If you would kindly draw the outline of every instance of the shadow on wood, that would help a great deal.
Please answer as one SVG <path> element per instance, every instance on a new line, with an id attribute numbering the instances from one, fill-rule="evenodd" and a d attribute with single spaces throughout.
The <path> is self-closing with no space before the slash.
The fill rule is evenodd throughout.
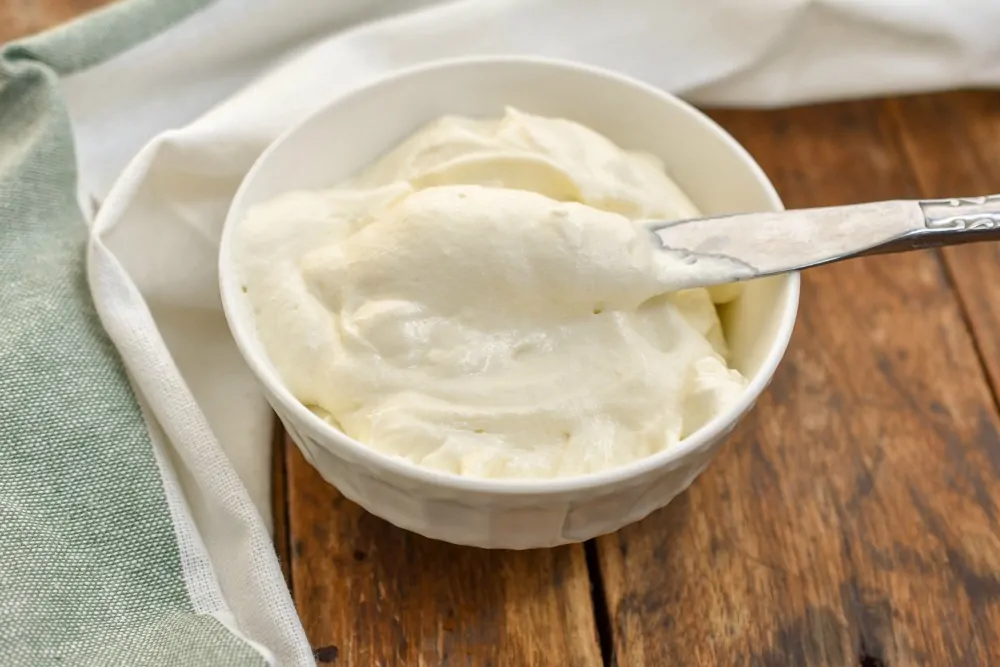
<path id="1" fill-rule="evenodd" d="M 534 551 L 499 551 L 461 547 L 431 540 L 397 528 L 361 509 L 327 485 L 290 442 L 287 447 L 293 594 L 309 638 L 316 651 L 336 656 L 344 664 L 414 665 L 447 663 L 509 665 L 601 665 L 595 630 L 586 563 L 581 545 Z"/>

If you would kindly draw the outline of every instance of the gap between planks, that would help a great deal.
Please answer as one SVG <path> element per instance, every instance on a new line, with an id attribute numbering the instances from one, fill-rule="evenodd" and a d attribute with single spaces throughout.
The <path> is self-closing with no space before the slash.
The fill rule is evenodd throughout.
<path id="1" fill-rule="evenodd" d="M 907 116 L 902 105 L 909 103 L 912 107 L 927 95 L 918 97 L 886 99 L 883 103 L 895 133 L 894 138 L 914 185 L 922 198 L 956 197 L 997 194 L 993 192 L 966 193 L 962 192 L 943 192 L 918 166 L 920 159 L 915 152 L 915 138 L 908 127 Z M 974 350 L 993 401 L 995 411 L 1000 415 L 1000 395 L 997 384 L 996 369 L 992 369 L 984 350 L 984 344 L 973 316 L 970 297 L 963 288 L 956 274 L 956 268 L 947 254 L 947 250 L 938 249 L 934 253 L 956 298 L 963 322 L 971 337 Z M 963 123 L 953 123 L 964 139 L 962 149 L 967 149 L 978 158 L 977 143 L 967 132 Z M 936 96 L 948 100 L 949 105 L 957 103 L 958 95 L 969 95 L 960 93 Z M 985 187 L 987 179 L 974 178 L 973 187 Z M 1000 183 L 993 188 L 1000 193 Z M 964 115 L 960 108 L 959 116 Z"/>
<path id="2" fill-rule="evenodd" d="M 583 546 L 591 589 L 593 623 L 598 636 L 601 660 L 605 665 L 614 664 L 616 660 L 611 610 L 606 578 L 602 573 L 600 550 L 593 541 Z M 968 333 L 968 339 L 976 349 L 978 369 L 990 391 L 990 399 L 996 412 L 997 395 L 990 380 L 989 368 L 984 368 L 984 358 L 980 340 L 972 323 L 968 304 L 964 303 L 963 294 L 957 283 L 953 270 L 943 253 L 935 252 L 933 256 L 943 276 L 947 278 L 948 288 L 961 312 L 961 324 Z M 900 142 L 904 140 L 903 130 L 899 125 L 899 120 L 883 114 L 884 127 L 892 135 L 885 140 L 894 145 L 901 167 L 897 184 L 925 196 L 932 190 L 918 177 L 910 155 L 904 149 Z M 854 661 L 864 667 L 881 667 L 885 648 L 877 644 L 869 648 L 867 637 L 874 636 L 862 628 L 855 650 Z M 883 100 L 872 104 L 892 104 Z M 284 498 L 287 512 L 287 486 Z M 660 514 L 660 522 L 668 515 Z M 610 584 L 617 585 L 613 576 Z M 286 535 L 285 550 L 289 547 Z M 857 622 L 865 620 L 858 617 Z"/>
<path id="3" fill-rule="evenodd" d="M 604 667 L 611 667 L 614 663 L 614 640 L 609 607 L 602 574 L 596 540 L 587 540 L 583 545 L 591 590 L 591 600 L 595 630 L 597 634 L 601 657 Z"/>
<path id="4" fill-rule="evenodd" d="M 295 446 L 287 441 L 288 436 L 276 414 L 273 417 L 272 450 L 271 454 L 272 468 L 272 486 L 271 490 L 273 538 L 274 546 L 286 584 L 294 600 L 294 584 L 291 565 L 291 556 L 287 470 L 286 447 Z"/>
<path id="5" fill-rule="evenodd" d="M 991 519 L 999 496 L 990 483 L 1000 458 L 987 451 L 996 434 L 997 410 L 973 342 L 977 339 L 960 312 L 960 287 L 947 279 L 941 254 L 925 253 L 816 270 L 805 276 L 807 298 L 795 341 L 761 407 L 740 426 L 733 443 L 688 492 L 648 520 L 597 541 L 617 660 L 625 664 L 714 664 L 883 665 L 924 664 L 932 655 L 939 664 L 964 664 L 964 656 L 991 654 L 993 583 L 999 576 Z M 897 130 L 879 100 L 776 111 L 732 111 L 718 114 L 763 164 L 790 206 L 835 205 L 867 198 L 915 197 L 927 192 L 899 145 Z M 923 136 L 921 146 L 934 155 L 933 143 Z"/>

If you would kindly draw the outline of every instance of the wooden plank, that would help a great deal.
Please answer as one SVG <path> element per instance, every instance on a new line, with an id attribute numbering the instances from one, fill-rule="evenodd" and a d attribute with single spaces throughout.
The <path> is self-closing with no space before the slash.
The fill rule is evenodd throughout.
<path id="1" fill-rule="evenodd" d="M 993 401 L 953 291 L 937 255 L 918 253 L 853 261 L 806 272 L 800 318 L 791 348 L 770 389 L 708 472 L 670 506 L 637 525 L 597 541 L 616 665 L 936 665 L 1000 664 L 1000 535 L 996 519 L 1000 497 L 1000 441 Z M 714 114 L 760 161 L 790 206 L 822 205 L 916 195 L 916 186 L 883 103 L 871 102 L 764 112 L 721 112 Z"/>
<path id="2" fill-rule="evenodd" d="M 37 32 L 71 19 L 89 10 L 105 5 L 111 0 L 0 0 L 0 43 Z"/>
<path id="3" fill-rule="evenodd" d="M 289 521 L 292 540 L 292 587 L 298 610 L 319 664 L 399 666 L 460 664 L 505 666 L 600 665 L 585 557 L 581 545 L 534 551 L 492 551 L 449 545 L 400 530 L 362 510 L 325 483 L 294 446 L 288 446 Z"/>
<path id="4" fill-rule="evenodd" d="M 965 92 L 942 95 L 926 95 L 891 101 L 889 108 L 899 127 L 902 143 L 913 166 L 920 195 L 929 198 L 993 194 L 1000 193 L 1000 94 L 993 92 Z M 1000 244 L 981 244 L 972 246 L 945 249 L 943 253 L 949 272 L 960 296 L 965 315 L 970 324 L 995 391 L 1000 386 L 1000 290 L 995 287 L 1000 281 Z"/>

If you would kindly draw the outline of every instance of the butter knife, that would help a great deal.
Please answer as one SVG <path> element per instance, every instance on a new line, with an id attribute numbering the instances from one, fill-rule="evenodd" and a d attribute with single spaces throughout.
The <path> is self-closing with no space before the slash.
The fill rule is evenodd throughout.
<path id="1" fill-rule="evenodd" d="M 900 200 L 831 207 L 730 215 L 674 221 L 644 221 L 657 248 L 681 260 L 685 267 L 670 272 L 679 289 L 729 283 L 799 270 L 856 257 L 1000 239 L 1000 195 L 978 197 L 925 200 Z"/>

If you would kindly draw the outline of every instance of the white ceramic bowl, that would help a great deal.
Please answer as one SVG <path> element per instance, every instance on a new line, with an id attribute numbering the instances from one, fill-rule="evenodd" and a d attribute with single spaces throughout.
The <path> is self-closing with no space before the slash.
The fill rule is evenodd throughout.
<path id="1" fill-rule="evenodd" d="M 253 317 L 232 266 L 232 240 L 249 206 L 290 190 L 329 187 L 352 175 L 430 120 L 447 113 L 474 116 L 499 116 L 507 104 L 534 114 L 568 118 L 593 128 L 624 148 L 647 150 L 663 159 L 671 176 L 705 214 L 776 210 L 782 205 L 770 182 L 746 151 L 710 119 L 677 98 L 618 74 L 569 63 L 533 58 L 486 57 L 442 61 L 403 71 L 333 101 L 285 133 L 265 151 L 243 181 L 226 219 L 220 254 L 221 294 L 227 318 L 238 346 L 293 440 L 325 479 L 362 507 L 402 528 L 445 541 L 483 547 L 524 549 L 581 541 L 616 530 L 666 505 L 702 472 L 720 444 L 767 386 L 786 348 L 794 323 L 800 287 L 797 274 L 747 283 L 742 297 L 721 312 L 735 366 L 751 379 L 742 401 L 673 448 L 617 468 L 577 477 L 527 481 L 473 479 L 422 468 L 406 460 L 378 452 L 334 429 L 300 404 L 283 385 L 257 337 Z"/>

